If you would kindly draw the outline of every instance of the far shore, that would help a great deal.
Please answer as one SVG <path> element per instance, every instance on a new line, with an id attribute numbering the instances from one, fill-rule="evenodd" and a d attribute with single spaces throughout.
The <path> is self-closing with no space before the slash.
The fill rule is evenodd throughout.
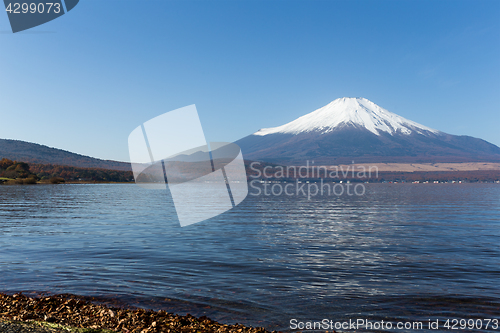
<path id="1" fill-rule="evenodd" d="M 377 167 L 379 172 L 416 172 L 453 171 L 500 171 L 500 163 L 482 162 L 464 162 L 462 163 L 375 163 L 369 164 L 371 163 L 349 164 L 339 165 L 338 168 L 347 169 L 347 167 L 354 168 L 357 170 L 365 168 L 367 169 Z M 326 168 L 332 168 L 330 166 Z"/>
<path id="2" fill-rule="evenodd" d="M 494 162 L 433 163 L 358 163 L 335 165 L 317 165 L 310 161 L 307 165 L 299 166 L 288 166 L 265 164 L 258 162 L 252 162 L 246 166 L 247 178 L 249 182 L 258 179 L 265 181 L 311 181 L 316 182 L 322 179 L 327 182 L 353 181 L 358 182 L 381 183 L 393 182 L 404 183 L 412 183 L 437 182 L 441 183 L 452 182 L 477 183 L 486 182 L 500 182 L 500 163 Z M 114 179 L 117 181 L 105 180 L 96 180 L 72 178 L 53 177 L 40 180 L 39 175 L 32 174 L 29 178 L 13 178 L 0 177 L 0 185 L 33 185 L 56 184 L 134 184 L 133 179 Z"/>
<path id="3" fill-rule="evenodd" d="M 55 183 L 51 183 L 50 181 L 37 181 L 34 183 L 24 184 L 16 183 L 16 179 L 5 179 L 0 178 L 0 185 L 10 185 L 14 186 L 19 185 L 62 185 L 87 184 L 134 184 L 134 182 L 124 182 L 102 181 L 96 181 L 84 180 L 78 181 L 80 180 L 75 180 L 63 181 Z"/>

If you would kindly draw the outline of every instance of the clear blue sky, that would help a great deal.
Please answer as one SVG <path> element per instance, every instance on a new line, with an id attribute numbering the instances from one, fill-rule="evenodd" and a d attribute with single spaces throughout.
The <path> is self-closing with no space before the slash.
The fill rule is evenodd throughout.
<path id="1" fill-rule="evenodd" d="M 472 135 L 500 146 L 500 1 L 319 1 L 237 0 L 229 1 L 81 0 L 79 5 L 66 15 L 36 28 L 16 34 L 11 33 L 6 13 L 0 13 L 0 137 L 35 142 L 99 158 L 128 160 L 127 137 L 136 126 L 162 113 L 191 104 L 196 104 L 208 141 L 234 141 L 265 127 L 278 126 L 316 109 L 339 97 L 364 97 L 391 111 L 423 124 L 452 134 Z"/>

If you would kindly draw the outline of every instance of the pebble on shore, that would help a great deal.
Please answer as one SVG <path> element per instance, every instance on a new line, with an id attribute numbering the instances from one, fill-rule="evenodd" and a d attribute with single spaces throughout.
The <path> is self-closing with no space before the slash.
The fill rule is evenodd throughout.
<path id="1" fill-rule="evenodd" d="M 4 320 L 3 325 L 13 325 L 11 321 L 26 322 L 45 322 L 78 328 L 102 329 L 125 333 L 182 332 L 190 332 L 203 333 L 207 332 L 254 333 L 269 333 L 263 328 L 254 328 L 238 324 L 232 325 L 221 324 L 206 317 L 197 318 L 191 315 L 182 316 L 169 313 L 161 310 L 157 311 L 138 309 L 133 310 L 109 307 L 89 302 L 73 295 L 58 295 L 33 298 L 20 294 L 10 295 L 0 294 L 0 321 Z"/>

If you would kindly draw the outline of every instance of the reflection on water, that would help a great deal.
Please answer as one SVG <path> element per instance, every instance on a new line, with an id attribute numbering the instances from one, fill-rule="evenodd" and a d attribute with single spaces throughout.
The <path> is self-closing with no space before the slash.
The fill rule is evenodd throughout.
<path id="1" fill-rule="evenodd" d="M 305 197 L 249 197 L 234 209 L 208 221 L 180 229 L 168 192 L 144 190 L 134 185 L 92 185 L 0 186 L 0 291 L 39 291 L 111 297 L 132 305 L 209 316 L 217 320 L 264 326 L 273 329 L 287 329 L 290 319 L 307 320 L 363 318 L 375 320 L 427 320 L 431 318 L 498 318 L 500 302 L 500 186 L 493 184 L 367 184 L 365 196 L 317 197 L 310 201 Z"/>

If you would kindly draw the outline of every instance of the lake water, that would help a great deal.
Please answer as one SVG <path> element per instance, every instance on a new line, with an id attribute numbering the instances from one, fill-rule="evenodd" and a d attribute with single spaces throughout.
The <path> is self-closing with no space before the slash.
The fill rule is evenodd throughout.
<path id="1" fill-rule="evenodd" d="M 376 321 L 418 321 L 481 318 L 500 318 L 500 184 L 367 184 L 364 196 L 325 196 L 321 197 L 251 196 L 234 209 L 208 221 L 181 228 L 167 192 L 146 190 L 133 185 L 107 185 L 66 185 L 0 186 L 0 292 L 23 292 L 70 293 L 114 299 L 129 305 L 206 316 L 227 323 L 241 323 L 273 329 L 290 330 L 290 320 L 305 321 L 328 319 L 338 321 L 362 319 Z"/>

